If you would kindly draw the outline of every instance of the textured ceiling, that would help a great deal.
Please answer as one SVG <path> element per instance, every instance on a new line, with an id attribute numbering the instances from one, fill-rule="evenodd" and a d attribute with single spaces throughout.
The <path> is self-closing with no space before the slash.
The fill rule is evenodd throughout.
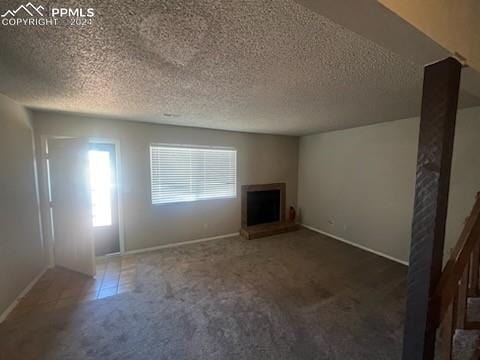
<path id="1" fill-rule="evenodd" d="M 14 27 L 0 26 L 0 92 L 29 107 L 78 112 L 161 123 L 244 131 L 295 135 L 357 126 L 418 115 L 420 106 L 422 68 L 290 0 L 260 0 L 122 1 L 87 1 L 87 5 L 96 9 L 95 24 L 83 27 Z M 461 104 L 467 106 L 480 104 L 479 100 L 463 92 Z M 18 1 L 7 0 L 0 5 L 1 12 L 18 7 Z"/>

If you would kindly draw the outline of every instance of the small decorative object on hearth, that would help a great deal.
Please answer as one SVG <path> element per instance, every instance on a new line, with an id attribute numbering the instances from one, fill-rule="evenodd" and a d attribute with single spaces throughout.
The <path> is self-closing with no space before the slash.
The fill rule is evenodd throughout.
<path id="1" fill-rule="evenodd" d="M 295 222 L 296 215 L 296 211 L 294 207 L 292 206 L 290 206 L 289 211 L 289 221 L 291 222 Z"/>

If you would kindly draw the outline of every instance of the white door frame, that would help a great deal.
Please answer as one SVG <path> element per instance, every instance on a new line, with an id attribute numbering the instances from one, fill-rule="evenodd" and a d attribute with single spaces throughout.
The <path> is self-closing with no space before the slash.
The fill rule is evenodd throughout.
<path id="1" fill-rule="evenodd" d="M 40 157 L 41 175 L 40 180 L 41 204 L 42 222 L 45 235 L 45 241 L 47 249 L 47 258 L 48 267 L 55 267 L 54 244 L 53 221 L 51 214 L 51 206 L 49 175 L 47 167 L 48 151 L 48 141 L 54 139 L 59 139 L 74 138 L 78 136 L 40 135 L 41 147 L 41 153 Z M 97 138 L 87 137 L 90 143 L 103 143 L 115 145 L 116 177 L 117 204 L 118 208 L 118 218 L 120 250 L 120 255 L 124 255 L 125 251 L 124 221 L 123 212 L 123 199 L 121 195 L 122 184 L 121 173 L 121 167 L 120 144 L 119 140 L 108 138 Z"/>

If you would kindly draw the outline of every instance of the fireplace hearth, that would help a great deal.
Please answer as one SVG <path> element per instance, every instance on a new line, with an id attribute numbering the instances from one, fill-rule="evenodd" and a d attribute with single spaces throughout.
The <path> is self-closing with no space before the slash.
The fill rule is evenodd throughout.
<path id="1" fill-rule="evenodd" d="M 296 223 L 285 221 L 285 190 L 286 188 L 285 183 L 275 183 L 273 184 L 249 185 L 242 186 L 242 222 L 241 235 L 248 239 L 253 239 L 299 229 Z"/>

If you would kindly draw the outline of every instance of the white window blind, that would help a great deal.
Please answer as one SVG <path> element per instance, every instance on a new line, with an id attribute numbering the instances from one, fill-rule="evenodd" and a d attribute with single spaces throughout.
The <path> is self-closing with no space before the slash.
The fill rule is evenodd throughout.
<path id="1" fill-rule="evenodd" d="M 150 145 L 152 204 L 157 204 L 192 201 L 217 198 L 236 197 L 236 149 L 224 149 L 158 145 Z"/>

